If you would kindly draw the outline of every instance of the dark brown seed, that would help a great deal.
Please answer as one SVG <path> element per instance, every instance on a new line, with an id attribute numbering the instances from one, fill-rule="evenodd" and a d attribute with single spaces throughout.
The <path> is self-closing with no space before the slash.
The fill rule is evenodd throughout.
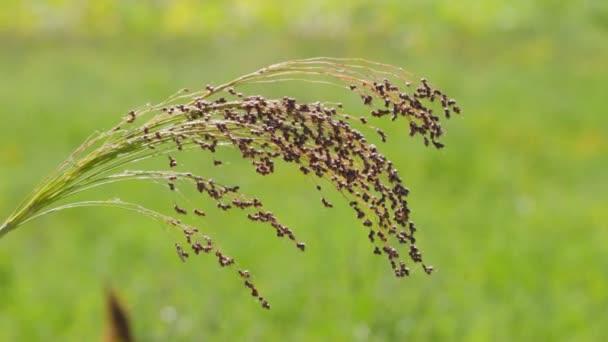
<path id="1" fill-rule="evenodd" d="M 432 272 L 434 268 L 431 266 L 429 266 L 423 265 L 423 267 L 426 273 L 430 275 Z"/>
<path id="2" fill-rule="evenodd" d="M 186 215 L 187 213 L 187 211 L 186 210 L 179 207 L 180 206 L 175 205 L 174 207 L 175 211 L 179 214 Z"/>
<path id="3" fill-rule="evenodd" d="M 177 163 L 175 159 L 174 159 L 170 156 L 168 156 L 169 160 L 169 166 L 172 167 L 172 168 L 177 166 Z"/>
<path id="4" fill-rule="evenodd" d="M 126 121 L 126 122 L 131 123 L 135 121 L 136 117 L 136 115 L 134 111 L 132 110 L 128 112 L 129 117 Z"/>
<path id="5" fill-rule="evenodd" d="M 333 205 L 324 198 L 321 198 L 321 200 L 324 206 L 329 208 L 333 208 Z"/>

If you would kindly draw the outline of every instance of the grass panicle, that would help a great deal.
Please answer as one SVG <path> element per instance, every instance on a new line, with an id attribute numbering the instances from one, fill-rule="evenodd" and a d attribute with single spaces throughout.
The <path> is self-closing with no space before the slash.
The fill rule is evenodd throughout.
<path id="1" fill-rule="evenodd" d="M 369 124 L 370 117 L 386 118 L 391 121 L 406 121 L 407 134 L 420 139 L 425 145 L 440 149 L 445 146 L 439 141 L 444 132 L 440 124 L 441 116 L 447 118 L 461 111 L 456 102 L 424 79 L 416 80 L 413 75 L 397 67 L 359 59 L 313 58 L 275 64 L 218 86 L 207 85 L 203 90 L 191 92 L 185 89 L 156 105 L 149 105 L 129 111 L 118 125 L 107 131 L 91 136 L 30 194 L 0 228 L 0 237 L 33 219 L 52 212 L 84 206 L 110 206 L 134 211 L 180 230 L 184 235 L 184 242 L 175 244 L 178 257 L 185 262 L 191 255 L 206 254 L 214 255 L 221 267 L 234 267 L 236 261 L 222 251 L 211 238 L 200 232 L 198 228 L 182 222 L 178 217 L 186 215 L 205 216 L 208 208 L 191 208 L 173 204 L 172 216 L 148 209 L 139 204 L 116 199 L 69 202 L 71 195 L 108 184 L 134 180 L 167 182 L 169 191 L 175 191 L 178 186 L 189 186 L 216 203 L 218 210 L 242 211 L 249 220 L 269 225 L 278 238 L 285 238 L 302 252 L 306 249 L 305 243 L 257 198 L 244 196 L 238 186 L 221 184 L 201 175 L 173 170 L 179 165 L 179 153 L 185 150 L 197 150 L 209 154 L 219 153 L 226 147 L 237 149 L 260 175 L 272 175 L 278 162 L 292 164 L 308 177 L 327 179 L 346 198 L 355 215 L 366 229 L 374 254 L 384 255 L 398 278 L 410 275 L 409 264 L 420 264 L 429 275 L 433 268 L 425 263 L 415 237 L 416 230 L 407 201 L 409 192 L 393 163 L 382 154 L 379 148 L 366 139 L 364 132 L 377 135 L 383 143 L 389 139 L 384 131 Z M 346 112 L 339 102 L 300 102 L 291 97 L 267 98 L 260 95 L 245 95 L 242 91 L 245 85 L 272 84 L 302 80 L 314 86 L 329 85 L 339 87 L 356 95 L 367 109 L 358 114 Z M 265 309 L 271 307 L 252 282 L 250 272 L 236 266 L 246 287 Z M 131 170 L 137 163 L 152 158 L 158 159 L 159 171 Z M 322 197 L 319 204 L 330 209 L 334 205 Z M 221 158 L 213 158 L 214 165 L 222 165 Z"/>

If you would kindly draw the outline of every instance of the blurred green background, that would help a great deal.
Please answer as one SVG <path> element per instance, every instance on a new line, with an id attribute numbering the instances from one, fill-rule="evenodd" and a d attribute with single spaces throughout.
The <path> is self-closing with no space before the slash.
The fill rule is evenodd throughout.
<path id="1" fill-rule="evenodd" d="M 559 340 L 580 341 L 600 340 L 608 334 L 608 178 L 608 123 L 606 95 L 608 76 L 608 5 L 607 1 L 359 1 L 118 1 L 20 0 L 2 2 L 0 21 L 0 222 L 25 195 L 92 132 L 112 127 L 130 108 L 161 100 L 178 89 L 216 84 L 277 61 L 316 56 L 361 57 L 399 65 L 431 80 L 461 103 L 465 115 L 446 123 L 445 151 L 427 149 L 406 137 L 406 130 L 377 121 L 393 134 L 382 150 L 394 161 L 412 192 L 410 199 L 424 254 L 438 271 L 429 278 L 419 270 L 405 280 L 395 279 L 385 261 L 373 255 L 365 232 L 338 194 L 327 191 L 337 208 L 324 209 L 311 182 L 287 165 L 279 165 L 277 175 L 268 178 L 257 176 L 231 151 L 221 169 L 210 167 L 212 156 L 186 159 L 184 170 L 195 170 L 260 196 L 309 246 L 304 255 L 274 235 L 266 226 L 251 224 L 240 216 L 212 211 L 200 229 L 215 238 L 225 251 L 251 270 L 260 289 L 274 307 L 264 312 L 244 289 L 234 270 L 220 268 L 212 257 L 197 257 L 182 265 L 172 244 L 182 238 L 169 229 L 138 216 L 111 209 L 79 209 L 51 215 L 27 224 L 0 241 L 0 341 L 98 340 L 104 325 L 104 287 L 114 287 L 127 304 L 136 335 L 142 341 L 244 340 L 339 341 L 432 340 L 467 341 Z M 167 210 L 182 199 L 160 187 L 132 183 L 91 195 L 101 199 L 117 196 Z M 355 112 L 363 110 L 349 93 L 301 85 L 278 89 L 277 94 L 303 98 L 341 98 Z"/>

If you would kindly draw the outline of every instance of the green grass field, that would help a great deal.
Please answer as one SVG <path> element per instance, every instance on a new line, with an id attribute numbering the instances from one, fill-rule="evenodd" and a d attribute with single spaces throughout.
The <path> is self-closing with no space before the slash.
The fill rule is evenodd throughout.
<path id="1" fill-rule="evenodd" d="M 104 286 L 113 286 L 128 305 L 136 336 L 143 341 L 237 340 L 350 341 L 420 340 L 475 341 L 591 341 L 607 336 L 608 298 L 608 178 L 608 117 L 606 113 L 607 31 L 580 28 L 519 34 L 472 35 L 429 32 L 406 45 L 379 38 L 371 41 L 293 38 L 276 35 L 218 39 L 189 37 L 170 39 L 134 38 L 108 39 L 43 37 L 3 38 L 0 54 L 0 221 L 4 219 L 23 197 L 93 131 L 110 128 L 130 109 L 149 102 L 158 102 L 182 87 L 199 88 L 208 83 L 220 83 L 273 62 L 319 55 L 362 57 L 398 65 L 426 77 L 460 101 L 465 114 L 447 122 L 446 150 L 430 150 L 407 137 L 407 128 L 377 122 L 390 133 L 390 142 L 380 147 L 394 161 L 412 192 L 410 199 L 423 253 L 438 271 L 429 277 L 418 269 L 411 278 L 395 279 L 385 261 L 373 255 L 365 231 L 336 192 L 326 193 L 337 208 L 323 208 L 312 183 L 289 165 L 278 165 L 278 174 L 269 178 L 258 176 L 234 153 L 220 169 L 211 166 L 211 158 L 187 158 L 186 167 L 228 183 L 241 185 L 245 193 L 258 194 L 308 245 L 304 255 L 274 236 L 267 227 L 248 223 L 247 219 L 212 210 L 200 228 L 255 274 L 256 283 L 273 305 L 270 311 L 262 310 L 244 289 L 234 269 L 220 269 L 212 257 L 197 257 L 182 265 L 172 245 L 182 236 L 144 218 L 112 209 L 77 209 L 43 217 L 5 236 L 0 243 L 0 341 L 99 340 L 104 322 Z M 167 190 L 134 183 L 91 194 L 100 200 L 118 196 L 169 211 L 180 198 Z M 361 111 L 353 95 L 305 85 L 287 87 L 274 93 L 305 99 L 344 96 L 346 107 Z"/>

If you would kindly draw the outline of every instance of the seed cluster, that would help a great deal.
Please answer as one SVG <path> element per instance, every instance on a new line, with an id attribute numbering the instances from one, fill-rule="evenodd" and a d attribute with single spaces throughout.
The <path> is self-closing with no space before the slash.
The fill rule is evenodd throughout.
<path id="1" fill-rule="evenodd" d="M 278 237 L 287 236 L 300 251 L 305 251 L 305 243 L 296 241 L 296 237 L 290 228 L 280 223 L 273 213 L 264 209 L 262 202 L 256 198 L 250 199 L 239 193 L 240 188 L 236 186 L 226 186 L 218 184 L 215 181 L 196 176 L 191 173 L 163 172 L 154 172 L 140 171 L 127 173 L 131 175 L 136 175 L 140 176 L 147 175 L 153 178 L 166 178 L 172 190 L 178 189 L 176 183 L 181 180 L 189 183 L 200 193 L 215 201 L 217 207 L 223 210 L 230 210 L 234 208 L 247 211 L 246 217 L 253 221 L 266 223 L 273 227 Z M 187 244 L 195 255 L 214 253 L 221 267 L 228 267 L 236 264 L 234 259 L 221 252 L 210 237 L 201 235 L 198 228 L 187 225 L 176 219 L 167 219 L 167 223 L 182 230 Z M 264 308 L 270 309 L 270 304 L 261 295 L 250 279 L 251 275 L 249 271 L 238 270 L 239 275 L 247 280 L 244 285 L 252 291 L 252 295 L 258 298 Z M 183 263 L 190 257 L 190 253 L 178 243 L 175 245 L 178 256 Z M 188 215 L 190 211 L 175 204 L 174 211 L 180 215 Z M 207 213 L 195 207 L 192 211 L 197 217 L 205 217 Z"/>
<path id="2" fill-rule="evenodd" d="M 188 172 L 184 173 L 170 172 L 160 172 L 156 173 L 144 172 L 136 172 L 136 175 L 151 174 L 157 178 L 166 178 L 171 190 L 177 190 L 176 180 L 182 180 L 189 181 L 196 190 L 200 193 L 215 201 L 217 207 L 223 211 L 227 211 L 235 208 L 248 211 L 246 217 L 252 221 L 266 223 L 273 227 L 278 237 L 282 237 L 286 236 L 295 243 L 296 247 L 302 249 L 299 242 L 296 241 L 296 237 L 292 230 L 287 226 L 281 223 L 273 213 L 265 209 L 261 201 L 257 198 L 250 199 L 239 193 L 240 187 L 236 186 L 229 186 L 221 185 L 210 179 L 205 179 Z M 190 211 L 175 204 L 173 208 L 176 213 L 180 215 L 187 215 Z M 196 216 L 205 217 L 207 213 L 195 207 L 192 211 Z"/>
<path id="3" fill-rule="evenodd" d="M 353 122 L 350 115 L 342 113 L 342 104 L 337 109 L 320 103 L 298 103 L 295 98 L 267 99 L 260 95 L 246 97 L 229 87 L 226 94 L 237 98 L 228 100 L 224 96 L 212 101 L 198 97 L 190 103 L 164 107 L 162 111 L 173 117 L 185 117 L 180 124 L 172 124 L 168 130 L 164 127 L 154 133 L 146 126 L 142 139 L 154 146 L 170 139 L 178 151 L 187 146 L 197 147 L 215 154 L 219 145 L 230 145 L 240 150 L 242 157 L 250 160 L 255 172 L 265 176 L 274 172 L 278 161 L 297 164 L 300 171 L 305 175 L 329 179 L 339 191 L 351 197 L 350 205 L 363 226 L 369 229 L 368 239 L 374 245 L 373 254 L 385 255 L 396 276 L 403 277 L 410 274 L 410 270 L 395 245 L 404 245 L 411 262 L 421 264 L 426 273 L 431 273 L 432 267 L 425 265 L 415 237 L 416 226 L 410 219 L 411 213 L 407 200 L 409 189 L 404 186 L 396 168 L 373 144 L 369 143 Z M 449 118 L 452 112 L 460 113 L 459 107 L 441 91 L 432 87 L 424 78 L 413 92 L 404 91 L 386 78 L 379 82 L 367 81 L 348 85 L 348 89 L 358 93 L 364 106 L 371 106 L 370 115 L 374 117 L 389 116 L 392 121 L 402 118 L 409 120 L 409 136 L 421 135 L 426 146 L 430 144 L 439 149 L 445 147 L 438 139 L 444 134 L 439 119 L 430 107 L 433 102 L 440 102 L 445 117 Z M 217 207 L 227 211 L 234 207 L 242 209 L 262 207 L 259 199 L 247 200 L 233 198 L 228 202 L 221 201 L 232 189 L 219 187 L 213 183 L 194 178 L 198 192 L 204 192 L 217 201 Z M 296 241 L 293 231 L 279 222 L 271 211 L 259 210 L 246 215 L 250 220 L 269 223 L 275 230 L 278 237 L 288 236 L 291 241 Z M 216 252 L 222 266 L 230 265 L 232 260 Z M 382 141 L 387 142 L 387 135 L 382 129 L 374 128 Z M 333 208 L 333 204 L 321 197 L 322 206 Z M 187 214 L 186 210 L 175 205 L 177 214 Z M 360 116 L 359 124 L 368 125 L 368 119 Z M 305 243 L 296 242 L 296 247 L 304 251 Z M 178 163 L 173 157 L 169 157 L 171 168 Z M 221 161 L 213 159 L 214 166 L 222 165 Z M 207 86 L 209 92 L 216 91 L 217 87 Z M 199 216 L 205 215 L 196 208 L 195 213 Z M 176 188 L 170 179 L 170 189 Z M 412 87 L 408 81 L 404 88 Z"/>
<path id="4" fill-rule="evenodd" d="M 422 138 L 424 145 L 440 149 L 444 147 L 440 139 L 444 135 L 437 109 L 446 119 L 461 112 L 455 101 L 423 79 L 413 84 L 411 75 L 398 67 L 357 59 L 312 58 L 275 64 L 218 86 L 207 85 L 203 90 L 191 92 L 186 88 L 159 105 L 150 105 L 129 111 L 119 125 L 88 140 L 18 209 L 3 226 L 14 228 L 53 203 L 84 190 L 123 180 L 166 180 L 170 191 L 176 191 L 185 184 L 213 201 L 218 209 L 225 211 L 243 211 L 249 220 L 264 223 L 272 228 L 277 237 L 290 241 L 299 251 L 306 251 L 306 244 L 297 239 L 292 229 L 281 223 L 274 213 L 264 208 L 260 199 L 244 197 L 238 186 L 226 186 L 188 172 L 173 171 L 184 167 L 178 154 L 185 150 L 198 150 L 208 155 L 207 162 L 217 168 L 229 166 L 216 156 L 225 148 L 235 148 L 259 175 L 271 176 L 277 168 L 293 164 L 305 177 L 324 179 L 345 197 L 372 245 L 373 254 L 384 255 L 397 278 L 410 275 L 409 264 L 420 264 L 425 272 L 430 274 L 434 268 L 425 264 L 415 236 L 417 228 L 412 220 L 408 200 L 409 191 L 392 162 L 362 133 L 368 130 L 384 144 L 389 138 L 385 131 L 372 125 L 373 121 L 388 117 L 392 121 L 405 120 L 409 135 Z M 248 96 L 235 89 L 258 83 L 279 83 L 285 81 L 301 81 L 332 85 L 356 94 L 367 113 L 348 113 L 342 103 L 322 102 L 301 102 L 289 96 L 270 99 L 260 95 Z M 60 207 L 60 209 L 84 205 L 107 205 L 123 207 L 162 221 L 181 230 L 187 245 L 175 244 L 179 260 L 186 261 L 191 255 L 206 254 L 215 255 L 221 267 L 235 267 L 235 260 L 223 253 L 209 237 L 201 234 L 197 228 L 136 204 L 117 201 L 88 201 Z M 115 171 L 131 163 L 159 156 L 165 159 L 160 164 L 165 171 Z M 177 216 L 193 215 L 198 218 L 205 217 L 207 208 L 185 206 L 181 203 L 173 203 L 172 212 Z M 253 284 L 249 271 L 238 269 L 246 286 L 267 310 L 271 306 Z M 322 195 L 319 206 L 330 209 L 337 206 Z"/>
<path id="5" fill-rule="evenodd" d="M 206 236 L 202 236 L 203 243 L 198 238 L 200 235 L 199 231 L 196 227 L 191 227 L 182 223 L 178 220 L 172 220 L 168 222 L 174 226 L 181 228 L 185 236 L 187 243 L 195 254 L 199 255 L 200 253 L 209 254 L 214 251 L 219 264 L 222 267 L 228 267 L 236 264 L 234 259 L 221 252 L 210 237 Z M 245 281 L 244 283 L 245 287 L 251 290 L 251 295 L 259 300 L 263 308 L 270 309 L 270 304 L 260 293 L 254 284 L 251 280 L 251 275 L 249 271 L 239 269 L 238 273 Z M 175 245 L 178 256 L 183 263 L 190 255 L 180 244 L 176 243 Z"/>

